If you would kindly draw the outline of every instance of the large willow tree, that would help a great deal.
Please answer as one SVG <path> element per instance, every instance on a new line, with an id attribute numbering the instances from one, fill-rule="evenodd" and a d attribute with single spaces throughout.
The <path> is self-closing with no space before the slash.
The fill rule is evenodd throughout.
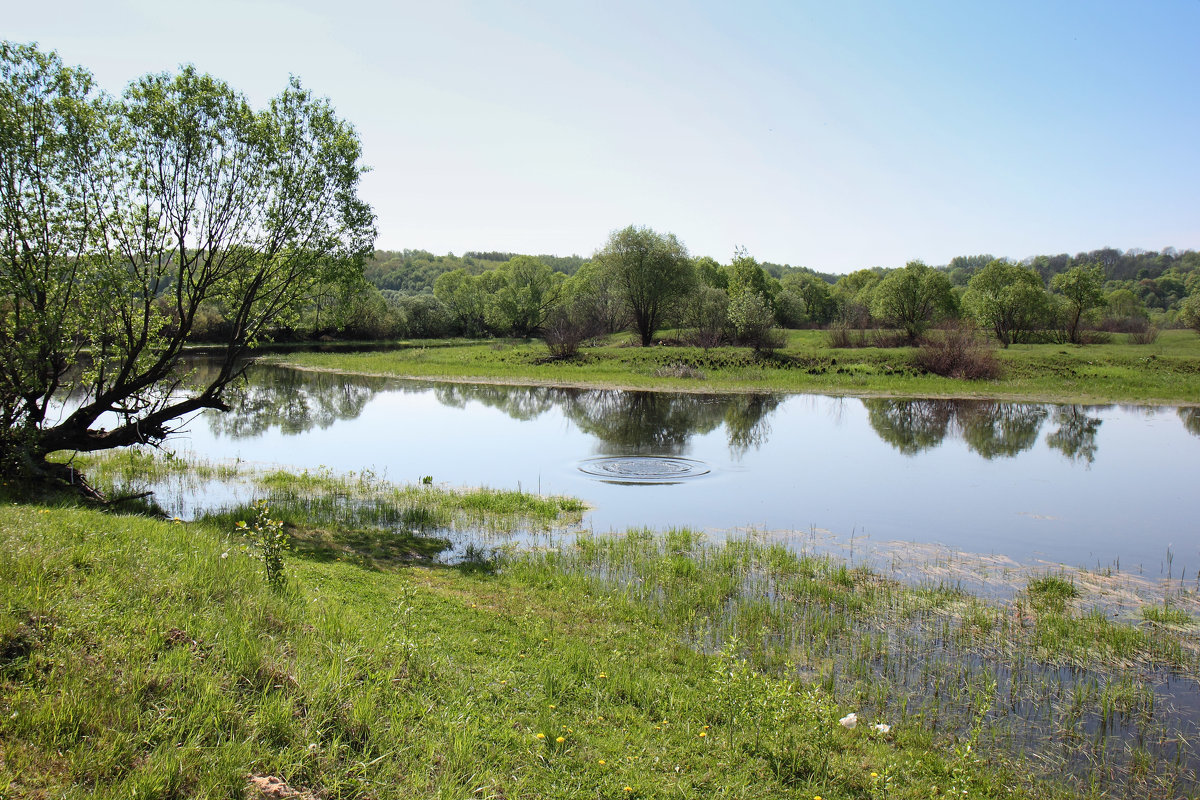
<path id="1" fill-rule="evenodd" d="M 86 69 L 65 67 L 57 56 L 25 45 L 0 42 L 0 465 L 5 475 L 75 477 L 45 461 L 48 454 L 61 450 L 89 451 L 163 441 L 188 414 L 207 408 L 224 409 L 223 391 L 236 378 L 248 349 L 273 326 L 287 320 L 316 286 L 353 279 L 374 245 L 374 216 L 357 195 L 362 147 L 353 128 L 295 80 L 265 108 L 256 110 L 233 88 L 188 66 L 175 75 L 149 75 L 131 84 L 120 99 L 99 93 Z M 185 389 L 178 361 L 201 307 L 215 307 L 230 321 L 218 368 L 200 385 Z"/>

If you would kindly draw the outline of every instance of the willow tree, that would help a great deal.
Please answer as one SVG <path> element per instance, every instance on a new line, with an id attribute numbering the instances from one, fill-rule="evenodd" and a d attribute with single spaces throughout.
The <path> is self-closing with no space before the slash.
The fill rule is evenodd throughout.
<path id="1" fill-rule="evenodd" d="M 55 450 L 91 451 L 164 441 L 188 414 L 204 409 L 224 409 L 223 392 L 240 373 L 247 351 L 273 326 L 289 320 L 314 287 L 354 279 L 374 244 L 374 216 L 357 195 L 362 147 L 353 128 L 294 80 L 263 109 L 253 109 L 244 96 L 221 81 L 188 67 L 175 74 L 148 75 L 132 83 L 120 99 L 99 93 L 86 69 L 65 67 L 56 54 L 8 42 L 0 43 L 0 464 L 6 475 L 75 477 L 45 460 Z M 218 308 L 229 322 L 216 369 L 192 387 L 180 369 L 181 354 L 202 306 Z"/>
<path id="2" fill-rule="evenodd" d="M 612 286 L 627 311 L 631 325 L 644 347 L 650 345 L 654 334 L 662 325 L 666 317 L 696 286 L 695 270 L 686 249 L 673 234 L 659 234 L 649 228 L 630 226 L 611 234 L 605 246 L 593 258 L 608 275 Z"/>

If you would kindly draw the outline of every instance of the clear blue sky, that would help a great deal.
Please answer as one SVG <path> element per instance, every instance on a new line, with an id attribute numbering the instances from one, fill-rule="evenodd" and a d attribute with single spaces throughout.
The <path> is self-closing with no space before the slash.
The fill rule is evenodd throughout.
<path id="1" fill-rule="evenodd" d="M 5 11 L 1 36 L 58 50 L 65 62 L 90 67 L 104 89 L 117 94 L 133 77 L 190 63 L 229 82 L 260 105 L 296 74 L 358 127 L 370 167 L 361 192 L 377 212 L 381 249 L 421 248 L 440 253 L 484 250 L 591 255 L 614 229 L 633 223 L 675 233 L 692 252 L 727 261 L 739 244 L 757 258 L 839 272 L 875 265 L 894 267 L 916 257 L 938 265 L 957 255 L 987 252 L 1012 257 L 1100 248 L 1200 248 L 1200 1 L 1103 2 L 692 2 L 329 2 L 74 0 L 16 4 Z"/>

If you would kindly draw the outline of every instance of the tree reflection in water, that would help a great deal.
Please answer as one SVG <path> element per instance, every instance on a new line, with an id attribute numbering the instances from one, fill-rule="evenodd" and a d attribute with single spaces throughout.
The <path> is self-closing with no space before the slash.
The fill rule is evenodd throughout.
<path id="1" fill-rule="evenodd" d="M 1178 409 L 1178 413 L 1185 428 L 1188 432 L 1194 435 L 1200 436 L 1200 407 L 1183 407 Z"/>
<path id="2" fill-rule="evenodd" d="M 1096 441 L 1097 432 L 1102 421 L 1098 418 L 1088 416 L 1083 406 L 1073 405 L 1056 407 L 1053 420 L 1060 427 L 1048 435 L 1046 441 L 1049 446 L 1059 451 L 1072 460 L 1085 462 L 1090 465 L 1094 460 L 1097 448 Z"/>
<path id="3" fill-rule="evenodd" d="M 692 438 L 724 426 L 731 455 L 736 460 L 765 443 L 770 431 L 769 419 L 785 397 L 767 394 L 722 395 L 474 384 L 436 384 L 432 390 L 442 405 L 465 409 L 470 402 L 482 403 L 520 421 L 529 421 L 557 408 L 582 431 L 598 438 L 604 451 L 615 455 L 684 455 Z M 864 398 L 870 426 L 883 440 L 907 456 L 939 446 L 948 436 L 962 439 L 969 449 L 986 459 L 1012 457 L 1033 447 L 1048 416 L 1057 427 L 1045 437 L 1047 445 L 1073 460 L 1091 464 L 1096 457 L 1098 429 L 1103 421 L 1090 413 L 1091 407 L 970 400 Z M 228 394 L 230 413 L 204 415 L 214 433 L 235 438 L 255 437 L 275 427 L 289 436 L 359 416 L 367 404 L 381 391 L 428 392 L 429 384 L 395 382 L 389 379 L 315 372 L 265 366 L 249 368 L 245 380 Z M 1178 412 L 1187 431 L 1200 436 L 1200 408 L 1181 408 Z M 205 365 L 197 364 L 194 378 L 203 382 Z"/>
<path id="4" fill-rule="evenodd" d="M 213 433 L 237 439 L 257 436 L 277 427 L 284 435 L 297 435 L 314 428 L 326 429 L 336 421 L 353 419 L 359 416 L 368 402 L 388 384 L 387 379 L 255 366 L 248 370 L 245 377 L 225 397 L 231 411 L 225 413 L 204 415 Z"/>
<path id="5" fill-rule="evenodd" d="M 779 396 L 761 394 L 713 395 L 593 389 L 580 389 L 473 384 L 437 385 L 435 393 L 441 403 L 463 409 L 471 400 L 499 410 L 516 420 L 529 421 L 557 406 L 581 430 L 594 436 L 604 444 L 606 452 L 625 455 L 679 455 L 685 452 L 691 437 L 711 432 L 724 423 L 731 452 L 738 459 L 748 450 L 761 446 L 770 430 L 766 420 L 782 401 Z"/>
<path id="6" fill-rule="evenodd" d="M 1041 404 L 1009 403 L 986 400 L 906 400 L 883 398 L 863 399 L 871 426 L 881 438 L 906 455 L 913 455 L 938 446 L 948 436 L 960 437 L 971 450 L 984 458 L 1011 457 L 1030 449 L 1036 444 L 1042 426 L 1052 407 Z M 1047 444 L 1072 459 L 1093 462 L 1096 451 L 1096 436 L 1102 420 L 1088 415 L 1083 406 L 1054 407 L 1054 422 L 1060 427 L 1047 436 Z"/>

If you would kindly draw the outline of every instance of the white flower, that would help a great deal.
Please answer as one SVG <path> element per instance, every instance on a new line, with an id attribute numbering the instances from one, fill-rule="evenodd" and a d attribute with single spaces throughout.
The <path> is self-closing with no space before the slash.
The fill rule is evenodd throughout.
<path id="1" fill-rule="evenodd" d="M 846 729 L 854 729 L 857 724 L 857 717 L 856 713 L 852 712 L 839 720 L 839 724 Z"/>
<path id="2" fill-rule="evenodd" d="M 227 559 L 229 555 L 229 551 L 225 551 L 220 555 L 220 559 Z"/>
<path id="3" fill-rule="evenodd" d="M 880 733 L 885 734 L 889 733 L 891 729 L 890 725 L 883 723 L 877 723 L 873 726 L 874 730 Z"/>

